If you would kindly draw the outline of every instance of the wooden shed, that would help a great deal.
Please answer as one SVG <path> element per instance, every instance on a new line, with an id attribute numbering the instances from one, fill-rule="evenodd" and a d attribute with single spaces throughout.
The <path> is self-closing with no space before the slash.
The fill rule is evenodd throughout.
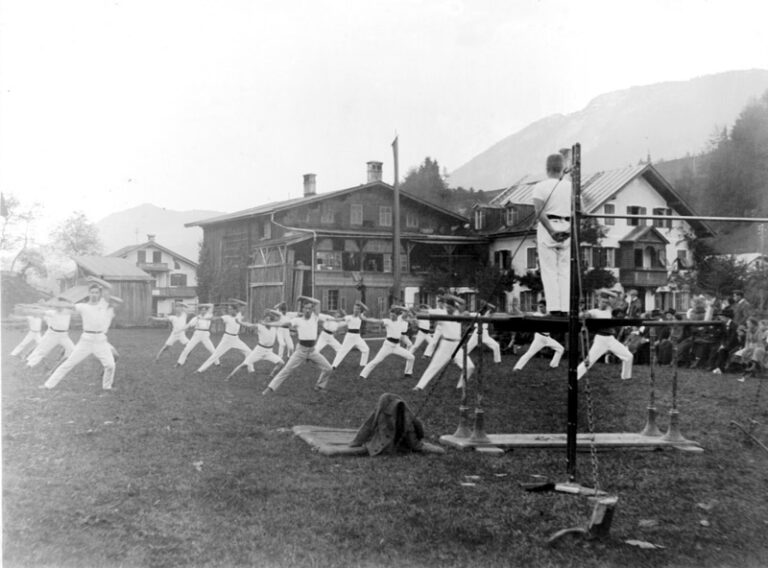
<path id="1" fill-rule="evenodd" d="M 67 289 L 79 285 L 87 284 L 86 280 L 87 276 L 95 276 L 108 282 L 112 287 L 111 294 L 121 298 L 125 301 L 116 312 L 114 326 L 124 327 L 143 326 L 148 324 L 152 306 L 152 292 L 153 280 L 151 276 L 131 262 L 122 258 L 98 256 L 81 256 L 72 258 L 76 264 L 75 274 L 70 277 L 61 280 L 61 286 L 62 292 Z"/>

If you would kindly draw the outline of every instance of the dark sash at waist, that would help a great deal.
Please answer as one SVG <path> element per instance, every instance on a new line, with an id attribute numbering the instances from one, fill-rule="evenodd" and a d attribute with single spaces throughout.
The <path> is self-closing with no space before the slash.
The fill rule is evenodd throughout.
<path id="1" fill-rule="evenodd" d="M 316 343 L 316 340 L 303 340 L 299 339 L 299 344 L 304 347 L 314 347 Z"/>
<path id="2" fill-rule="evenodd" d="M 101 334 L 106 333 L 103 331 L 97 331 L 87 330 L 83 330 L 83 333 L 94 334 Z"/>
<path id="3" fill-rule="evenodd" d="M 430 333 L 430 329 L 418 328 L 419 330 L 420 331 L 426 334 L 428 334 Z"/>
<path id="4" fill-rule="evenodd" d="M 326 329 L 322 329 L 323 332 L 326 333 L 333 335 L 334 332 Z"/>
<path id="5" fill-rule="evenodd" d="M 348 328 L 347 333 L 357 334 L 360 334 L 360 330 L 358 329 L 349 329 Z"/>
<path id="6" fill-rule="evenodd" d="M 69 331 L 67 330 L 60 330 L 52 328 L 51 329 L 50 327 L 51 331 L 59 333 L 66 333 Z"/>
<path id="7" fill-rule="evenodd" d="M 261 343 L 258 343 L 258 346 L 267 349 L 272 349 L 274 345 L 274 341 L 271 345 L 265 345 Z"/>
<path id="8" fill-rule="evenodd" d="M 232 333 L 225 331 L 224 333 L 228 335 L 235 336 L 239 336 L 239 333 Z"/>
<path id="9" fill-rule="evenodd" d="M 387 337 L 386 340 L 391 343 L 396 344 L 398 344 L 400 340 L 398 339 L 400 338 L 393 338 Z"/>

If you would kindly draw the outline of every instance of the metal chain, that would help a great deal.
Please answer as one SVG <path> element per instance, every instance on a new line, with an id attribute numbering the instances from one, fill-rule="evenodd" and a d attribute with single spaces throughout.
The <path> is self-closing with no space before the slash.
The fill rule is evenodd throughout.
<path id="1" fill-rule="evenodd" d="M 595 432 L 594 407 L 589 379 L 589 372 L 584 375 L 585 381 L 585 393 L 587 397 L 587 406 L 588 428 L 590 436 L 590 454 L 592 469 L 592 477 L 596 496 L 599 490 L 599 467 L 595 436 Z M 589 335 L 586 323 L 583 319 L 579 335 L 580 355 L 588 371 L 590 363 L 588 357 Z"/>

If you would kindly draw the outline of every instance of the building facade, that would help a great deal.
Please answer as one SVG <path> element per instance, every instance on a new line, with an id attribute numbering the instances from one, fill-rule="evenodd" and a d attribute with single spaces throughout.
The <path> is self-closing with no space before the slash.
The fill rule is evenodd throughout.
<path id="1" fill-rule="evenodd" d="M 151 276 L 152 280 L 152 313 L 156 315 L 167 315 L 173 313 L 174 302 L 179 301 L 194 305 L 197 303 L 197 272 L 198 264 L 167 248 L 156 242 L 155 235 L 150 234 L 147 241 L 141 244 L 124 247 L 108 255 L 127 260 Z"/>
<path id="2" fill-rule="evenodd" d="M 224 301 L 231 296 L 248 300 L 250 317 L 259 317 L 265 308 L 285 300 L 292 310 L 298 295 L 309 295 L 321 299 L 323 309 L 350 311 L 356 299 L 366 302 L 373 316 L 385 315 L 392 301 L 410 303 L 429 300 L 423 283 L 435 269 L 465 263 L 484 254 L 486 237 L 471 234 L 467 218 L 400 191 L 399 201 L 400 245 L 399 257 L 401 297 L 392 297 L 395 273 L 394 227 L 396 220 L 393 187 L 381 181 L 381 162 L 368 162 L 368 182 L 354 187 L 317 195 L 315 174 L 304 175 L 303 196 L 188 224 L 202 227 L 204 234 L 203 249 L 210 286 L 212 301 Z"/>
<path id="3" fill-rule="evenodd" d="M 598 245 L 582 244 L 580 262 L 583 269 L 602 268 L 612 272 L 618 281 L 618 289 L 636 289 L 645 309 L 688 309 L 689 295 L 686 290 L 676 289 L 670 278 L 673 272 L 691 266 L 690 238 L 713 236 L 713 231 L 699 220 L 596 218 L 596 223 L 606 231 Z M 677 216 L 692 216 L 696 215 L 650 163 L 581 177 L 582 211 L 587 214 Z M 474 227 L 490 237 L 489 253 L 491 261 L 502 270 L 512 270 L 518 276 L 537 270 L 536 226 L 531 195 L 533 187 L 542 178 L 528 178 L 512 186 L 486 204 L 478 204 L 474 210 Z M 523 311 L 533 311 L 538 294 L 518 283 L 507 293 L 508 299 L 517 298 Z M 571 183 L 568 178 L 561 183 Z"/>

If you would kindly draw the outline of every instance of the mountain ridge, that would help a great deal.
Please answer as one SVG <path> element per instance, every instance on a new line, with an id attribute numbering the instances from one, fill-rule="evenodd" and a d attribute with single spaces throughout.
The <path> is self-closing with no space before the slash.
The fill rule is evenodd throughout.
<path id="1" fill-rule="evenodd" d="M 674 159 L 703 150 L 716 129 L 730 127 L 748 102 L 768 90 L 768 69 L 751 69 L 700 76 L 692 79 L 635 86 L 595 96 L 583 109 L 567 114 L 553 114 L 537 120 L 495 143 L 450 174 L 448 180 L 449 186 L 489 190 L 507 187 L 523 176 L 542 174 L 546 155 L 579 142 L 582 147 L 582 169 L 588 172 L 617 168 L 636 163 L 650 156 L 654 159 Z"/>

